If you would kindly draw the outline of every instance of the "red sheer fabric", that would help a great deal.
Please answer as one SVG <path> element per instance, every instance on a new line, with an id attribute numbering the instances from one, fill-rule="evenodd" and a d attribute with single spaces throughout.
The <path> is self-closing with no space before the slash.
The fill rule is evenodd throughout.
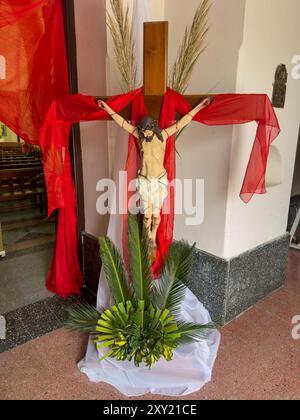
<path id="1" fill-rule="evenodd" d="M 77 94 L 79 95 L 67 95 L 53 102 L 45 120 L 44 125 L 40 133 L 40 141 L 44 154 L 44 169 L 47 186 L 49 215 L 57 208 L 61 209 L 59 213 L 58 222 L 57 240 L 52 264 L 47 279 L 47 288 L 63 297 L 79 292 L 82 285 L 82 277 L 78 265 L 77 248 L 76 217 L 75 208 L 76 210 L 75 192 L 71 174 L 71 166 L 68 151 L 69 137 L 72 123 L 96 120 L 105 120 L 109 118 L 107 113 L 99 108 L 94 98 Z M 142 89 L 130 93 L 110 98 L 108 103 L 116 112 L 120 112 L 132 103 L 132 114 L 134 120 L 139 121 L 140 117 L 146 114 Z M 130 136 L 127 167 L 129 184 L 136 176 L 140 158 L 137 149 L 137 145 L 134 138 Z M 124 215 L 124 226 L 127 226 L 127 215 Z M 125 259 L 127 254 L 126 246 L 124 252 Z M 126 190 L 128 185 L 123 185 Z"/>
<path id="2" fill-rule="evenodd" d="M 3 64 L 5 68 L 5 79 L 0 79 L 0 120 L 8 126 L 17 134 L 26 141 L 33 144 L 39 144 L 39 130 L 43 123 L 44 118 L 53 100 L 69 92 L 68 78 L 61 5 L 60 0 L 26 1 L 14 1 L 0 0 L 0 54 L 4 59 Z"/>
<path id="3" fill-rule="evenodd" d="M 204 124 L 213 125 L 240 124 L 252 121 L 259 123 L 252 153 L 250 157 L 240 195 L 243 201 L 248 202 L 255 193 L 265 193 L 265 175 L 270 143 L 275 140 L 280 131 L 278 122 L 270 101 L 266 95 L 246 95 L 232 94 L 230 95 L 217 95 L 211 105 L 197 114 L 194 120 Z M 45 169 L 48 161 L 50 169 L 45 172 L 48 187 L 49 203 L 49 212 L 58 207 L 69 206 L 68 201 L 63 199 L 69 195 L 64 189 L 70 183 L 69 162 L 64 162 L 65 170 L 61 173 L 57 170 L 63 160 L 64 150 L 68 137 L 71 123 L 75 122 L 95 120 L 104 120 L 108 118 L 106 112 L 98 108 L 94 98 L 81 95 L 65 96 L 54 103 L 45 123 L 42 139 L 43 147 L 45 151 Z M 173 240 L 174 216 L 174 198 L 175 194 L 173 181 L 176 177 L 176 162 L 175 137 L 168 138 L 165 160 L 165 167 L 168 173 L 169 187 L 169 198 L 166 202 L 162 212 L 162 220 L 158 232 L 158 246 L 157 259 L 153 267 L 154 275 L 159 276 L 163 259 Z M 190 111 L 190 106 L 183 96 L 173 91 L 169 88 L 164 97 L 159 124 L 163 128 L 171 125 L 174 121 L 176 112 L 184 114 Z M 133 92 L 111 98 L 108 103 L 115 112 L 119 112 L 127 106 L 132 104 L 132 121 L 135 125 L 147 112 L 141 88 Z M 141 159 L 137 143 L 134 137 L 130 136 L 129 141 L 126 167 L 127 175 L 125 208 L 128 208 L 128 204 L 134 192 L 134 188 L 129 189 L 130 183 L 136 178 L 141 163 Z M 126 239 L 127 225 L 127 215 L 125 213 L 123 227 L 123 251 L 125 259 L 127 259 Z M 55 276 L 56 290 L 59 276 Z M 57 162 L 52 168 L 53 162 Z"/>
<path id="4" fill-rule="evenodd" d="M 221 125 L 244 124 L 252 121 L 256 121 L 258 126 L 251 155 L 249 161 L 240 195 L 241 199 L 248 204 L 254 194 L 262 194 L 266 193 L 265 179 L 268 157 L 271 143 L 277 138 L 280 132 L 280 127 L 271 102 L 267 95 L 259 94 L 237 95 L 239 94 L 223 94 L 216 95 L 212 104 L 197 114 L 194 120 L 207 125 Z M 176 111 L 182 114 L 186 114 L 191 108 L 183 96 L 169 89 L 167 95 L 171 95 L 175 103 Z"/>
<path id="5" fill-rule="evenodd" d="M 0 28 L 9 25 L 14 25 L 18 21 L 24 17 L 30 12 L 37 9 L 39 7 L 48 3 L 48 0 L 38 0 L 34 1 L 22 0 L 1 0 L 0 4 L 1 8 L 0 23 Z"/>
<path id="6" fill-rule="evenodd" d="M 0 120 L 4 123 L 23 139 L 29 143 L 41 146 L 44 157 L 45 172 L 50 174 L 47 184 L 51 197 L 55 196 L 55 205 L 51 210 L 58 209 L 58 226 L 55 252 L 47 279 L 47 285 L 50 290 L 64 297 L 73 293 L 78 294 L 83 284 L 83 280 L 78 261 L 76 226 L 76 208 L 74 187 L 71 175 L 70 160 L 68 148 L 68 131 L 61 132 L 62 127 L 58 127 L 60 143 L 54 142 L 50 146 L 51 138 L 42 141 L 42 135 L 46 130 L 40 131 L 50 107 L 55 99 L 68 94 L 69 90 L 61 0 L 0 0 L 0 83 Z"/>

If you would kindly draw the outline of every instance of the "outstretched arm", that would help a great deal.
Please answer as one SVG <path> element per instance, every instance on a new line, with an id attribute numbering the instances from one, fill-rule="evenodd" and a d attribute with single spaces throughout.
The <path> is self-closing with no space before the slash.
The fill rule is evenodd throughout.
<path id="1" fill-rule="evenodd" d="M 163 130 L 163 134 L 164 138 L 167 138 L 172 136 L 185 127 L 191 122 L 197 113 L 206 107 L 211 103 L 213 99 L 211 98 L 206 98 L 192 110 L 187 114 L 183 117 L 175 124 L 166 129 Z"/>
<path id="2" fill-rule="evenodd" d="M 129 133 L 138 138 L 138 132 L 137 127 L 133 126 L 120 115 L 119 114 L 114 112 L 104 101 L 99 100 L 98 103 L 99 107 L 105 110 L 119 126 Z"/>

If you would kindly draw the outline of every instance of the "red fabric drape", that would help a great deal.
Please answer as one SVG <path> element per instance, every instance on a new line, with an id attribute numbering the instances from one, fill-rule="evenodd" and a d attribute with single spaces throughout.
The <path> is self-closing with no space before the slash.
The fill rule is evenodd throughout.
<path id="1" fill-rule="evenodd" d="M 240 194 L 241 199 L 246 203 L 250 201 L 254 194 L 262 194 L 266 193 L 265 179 L 268 157 L 271 143 L 276 139 L 280 132 L 280 127 L 271 102 L 267 95 L 259 94 L 237 95 L 239 94 L 223 94 L 215 96 L 213 103 L 208 107 L 197 114 L 194 120 L 207 125 L 224 125 L 241 124 L 256 121 L 258 125 L 253 147 L 244 179 Z M 167 95 L 169 95 L 174 99 L 176 111 L 182 114 L 186 114 L 191 108 L 183 96 L 169 89 Z"/>
<path id="2" fill-rule="evenodd" d="M 253 149 L 249 161 L 240 195 L 243 201 L 248 202 L 255 193 L 265 193 L 265 175 L 270 144 L 274 141 L 280 131 L 278 122 L 270 101 L 266 95 L 247 95 L 232 94 L 228 95 L 216 95 L 212 104 L 195 116 L 194 120 L 209 125 L 240 124 L 256 120 L 258 127 Z M 55 161 L 60 162 L 60 158 L 53 158 L 53 148 L 59 149 L 60 144 L 66 144 L 70 128 L 73 122 L 96 120 L 104 120 L 108 118 L 106 112 L 98 108 L 94 98 L 81 95 L 63 97 L 54 103 L 47 118 L 41 142 L 48 142 L 49 156 L 45 161 L 52 165 Z M 157 259 L 153 267 L 155 275 L 159 275 L 164 255 L 168 250 L 173 238 L 174 218 L 174 189 L 172 182 L 176 177 L 176 164 L 175 137 L 168 139 L 164 165 L 167 171 L 170 184 L 169 189 L 169 198 L 166 202 L 167 206 L 162 213 L 162 220 L 158 232 L 158 248 Z M 182 114 L 189 112 L 190 107 L 185 98 L 169 88 L 164 97 L 159 124 L 162 128 L 169 126 L 174 122 L 175 112 Z M 133 92 L 111 98 L 108 103 L 115 112 L 119 112 L 127 106 L 132 103 L 132 120 L 135 125 L 147 112 L 141 88 Z M 49 212 L 57 207 L 68 205 L 63 199 L 69 195 L 62 189 L 70 182 L 56 170 L 55 166 L 51 171 L 46 171 L 49 199 Z M 133 192 L 128 190 L 128 186 L 132 180 L 136 178 L 141 162 L 138 146 L 134 137 L 130 136 L 129 141 L 126 167 L 127 175 L 127 182 L 125 186 L 127 193 L 126 206 Z M 127 255 L 126 243 L 127 216 L 125 213 L 123 227 L 123 247 L 125 259 Z M 65 279 L 55 275 L 56 289 L 60 280 L 65 283 Z M 51 186 L 55 186 L 55 190 L 51 191 Z M 43 150 L 47 150 L 45 144 Z"/>
<path id="3" fill-rule="evenodd" d="M 222 95 L 216 95 L 212 104 L 197 114 L 193 120 L 208 125 L 220 125 L 243 124 L 249 122 L 256 121 L 258 126 L 251 155 L 249 160 L 240 194 L 241 199 L 246 203 L 250 201 L 254 194 L 266 194 L 265 178 L 270 145 L 280 133 L 280 127 L 275 113 L 271 103 L 267 95 L 256 95 L 224 94 Z M 159 276 L 164 256 L 168 250 L 173 240 L 174 218 L 174 196 L 175 198 L 174 185 L 169 186 L 169 199 L 168 203 L 169 209 L 166 213 L 162 212 L 162 218 L 158 233 L 158 240 L 159 244 L 157 258 L 153 268 L 155 275 Z M 160 121 L 160 127 L 164 128 L 170 125 L 174 122 L 176 112 L 182 115 L 187 114 L 191 109 L 189 104 L 183 96 L 169 88 L 165 95 L 161 112 Z M 168 173 L 168 179 L 171 183 L 176 177 L 176 160 L 175 137 L 171 137 L 168 141 L 165 159 L 165 167 Z"/>
<path id="4" fill-rule="evenodd" d="M 47 279 L 47 285 L 50 290 L 63 296 L 67 296 L 73 293 L 78 294 L 83 284 L 83 280 L 78 261 L 77 248 L 75 191 L 71 176 L 68 143 L 69 139 L 67 130 L 59 136 L 60 142 L 50 145 L 51 140 L 45 140 L 45 129 L 41 130 L 46 116 L 52 103 L 57 98 L 69 94 L 68 74 L 61 0 L 0 0 L 0 64 L 2 68 L 0 74 L 0 120 L 13 130 L 16 134 L 29 143 L 41 146 L 44 157 L 45 173 L 51 174 L 56 173 L 56 177 L 50 176 L 47 185 L 51 197 L 56 196 L 54 209 L 58 209 L 58 225 L 55 252 Z"/>
<path id="5" fill-rule="evenodd" d="M 108 114 L 104 111 L 99 109 L 94 98 L 78 94 L 78 95 L 67 95 L 53 102 L 40 133 L 40 141 L 44 154 L 45 177 L 47 186 L 49 215 L 57 208 L 61 209 L 59 213 L 57 239 L 53 261 L 47 279 L 47 286 L 49 290 L 64 297 L 70 294 L 79 292 L 82 285 L 82 280 L 77 261 L 76 216 L 75 211 L 76 205 L 74 188 L 71 173 L 71 166 L 67 147 L 72 123 L 96 120 L 108 120 Z M 116 112 L 120 112 L 132 103 L 132 118 L 137 121 L 146 113 L 142 89 L 130 93 L 110 98 L 108 103 Z M 135 139 L 131 136 L 129 140 L 129 149 L 127 166 L 128 176 L 128 183 L 136 177 L 136 173 L 140 158 L 138 154 Z M 127 215 L 124 215 L 124 227 L 127 222 Z M 126 258 L 126 247 L 123 254 Z"/>
<path id="6" fill-rule="evenodd" d="M 61 4 L 60 0 L 26 1 L 0 0 L 0 54 L 5 60 L 6 75 L 5 79 L 0 79 L 0 119 L 24 140 L 32 144 L 39 144 L 39 130 L 53 100 L 69 92 L 68 77 Z"/>

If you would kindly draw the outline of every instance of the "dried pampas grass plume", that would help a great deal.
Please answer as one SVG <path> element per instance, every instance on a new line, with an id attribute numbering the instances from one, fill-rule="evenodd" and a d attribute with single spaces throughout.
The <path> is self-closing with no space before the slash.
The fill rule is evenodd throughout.
<path id="1" fill-rule="evenodd" d="M 176 91 L 182 94 L 186 92 L 195 66 L 199 58 L 206 48 L 205 42 L 207 33 L 209 29 L 208 22 L 208 15 L 211 5 L 210 0 L 203 0 L 202 4 L 198 7 L 193 20 L 192 26 L 186 28 L 183 40 L 179 50 L 177 58 L 174 64 L 169 77 L 169 86 Z"/>
<path id="2" fill-rule="evenodd" d="M 121 85 L 123 92 L 128 92 L 136 89 L 137 65 L 136 59 L 135 42 L 133 34 L 132 22 L 129 16 L 129 6 L 125 7 L 122 0 L 110 0 L 112 13 L 107 13 L 107 24 L 110 30 L 113 41 L 116 61 L 121 77 Z"/>

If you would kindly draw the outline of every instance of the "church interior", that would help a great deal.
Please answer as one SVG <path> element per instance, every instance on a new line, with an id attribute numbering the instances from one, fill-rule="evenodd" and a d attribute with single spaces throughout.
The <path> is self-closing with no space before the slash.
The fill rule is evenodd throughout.
<path id="1" fill-rule="evenodd" d="M 263 171 L 267 193 L 255 194 L 248 203 L 239 198 L 250 155 L 258 144 L 253 146 L 258 121 L 251 119 L 249 124 L 189 124 L 176 141 L 176 159 L 177 179 L 203 182 L 203 197 L 193 208 L 195 213 L 175 212 L 174 242 L 184 239 L 190 246 L 195 245 L 191 269 L 186 281 L 187 287 L 217 326 L 220 336 L 212 366 L 207 361 L 211 345 L 204 348 L 209 375 L 194 392 L 182 391 L 171 395 L 179 400 L 300 400 L 300 171 L 300 0 L 214 0 L 209 7 L 206 40 L 184 94 L 188 98 L 217 98 L 225 94 L 268 95 L 280 126 L 280 132 L 276 140 L 268 146 L 266 170 L 257 165 L 255 171 Z M 138 400 L 168 400 L 171 394 L 156 391 L 159 387 L 133 389 L 134 376 L 128 375 L 130 385 L 124 391 L 95 366 L 88 337 L 85 333 L 64 329 L 68 305 L 88 304 L 103 308 L 107 303 L 107 288 L 103 286 L 104 257 L 99 258 L 99 237 L 109 236 L 119 248 L 124 247 L 122 232 L 123 215 L 98 214 L 101 180 L 118 180 L 119 173 L 127 167 L 128 134 L 111 121 L 92 119 L 74 123 L 70 134 L 70 164 L 76 199 L 76 258 L 83 274 L 84 286 L 80 295 L 56 293 L 49 286 L 49 266 L 61 249 L 58 231 L 58 210 L 48 214 L 47 177 L 51 171 L 41 147 L 27 143 L 0 121 L 0 400 L 60 400 L 127 400 L 134 396 Z M 81 94 L 96 101 L 127 93 L 121 85 L 118 57 L 107 19 L 115 0 L 53 0 L 62 5 L 71 94 Z M 146 86 L 154 89 L 145 95 L 150 109 L 165 94 L 166 86 L 155 90 L 155 70 L 142 68 L 161 53 L 163 42 L 166 46 L 161 72 L 170 73 L 186 30 L 203 0 L 186 0 L 183 14 L 181 0 L 122 0 L 132 20 L 137 64 L 136 84 L 131 90 Z M 168 22 L 168 34 L 154 40 L 149 52 L 144 50 L 144 22 Z M 72 266 L 63 271 L 66 258 L 59 261 L 63 268 L 52 265 L 52 277 L 55 269 L 70 274 Z M 6 323 L 6 336 L 1 338 L 1 317 Z M 201 213 L 201 223 L 190 222 L 195 214 Z M 266 135 L 270 127 L 266 124 L 259 135 Z M 120 384 L 125 379 L 117 374 Z M 60 191 L 59 181 L 54 188 Z M 171 78 L 164 83 L 170 86 Z"/>
<path id="2" fill-rule="evenodd" d="M 20 139 L 5 125 L 1 123 L 0 151 L 1 167 L 0 196 L 0 251 L 2 259 L 1 264 L 1 289 L 0 312 L 4 314 L 44 299 L 50 296 L 45 286 L 45 279 L 55 241 L 55 217 L 46 220 L 47 208 L 47 201 L 43 173 L 42 154 L 38 148 L 28 146 L 25 142 Z"/>

